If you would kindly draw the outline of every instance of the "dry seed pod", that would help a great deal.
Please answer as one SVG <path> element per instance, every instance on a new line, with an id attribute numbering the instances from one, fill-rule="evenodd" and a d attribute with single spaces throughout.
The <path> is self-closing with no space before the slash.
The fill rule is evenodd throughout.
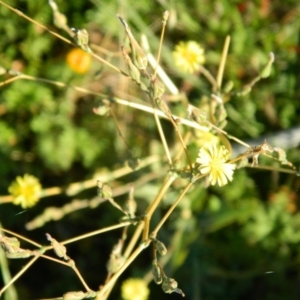
<path id="1" fill-rule="evenodd" d="M 136 211 L 137 207 L 137 203 L 136 202 L 133 198 L 129 198 L 125 203 L 124 206 L 124 210 L 127 214 L 129 217 L 134 218 L 135 216 Z"/>
<path id="2" fill-rule="evenodd" d="M 5 236 L 1 237 L 1 245 L 3 249 L 7 252 L 11 253 L 15 252 L 20 248 L 20 244 L 19 240 L 15 237 L 8 237 Z"/>
<path id="3" fill-rule="evenodd" d="M 155 243 L 157 251 L 163 256 L 167 254 L 167 249 L 163 243 L 157 240 L 156 241 Z"/>
<path id="4" fill-rule="evenodd" d="M 49 235 L 51 234 L 46 233 L 47 240 L 50 241 L 52 246 L 55 253 L 58 257 L 63 258 L 66 260 L 70 259 L 69 258 L 66 254 L 67 251 L 65 246 L 64 246 L 57 241 L 53 238 Z"/>
<path id="5" fill-rule="evenodd" d="M 117 15 L 117 16 L 121 22 L 125 29 L 127 35 L 129 39 L 131 49 L 132 53 L 132 59 L 134 64 L 138 69 L 142 70 L 146 69 L 146 68 L 148 64 L 148 60 L 146 55 L 136 40 L 131 32 L 130 28 L 125 20 L 119 15 Z"/>
<path id="6" fill-rule="evenodd" d="M 78 292 L 69 292 L 63 295 L 63 300 L 81 300 L 85 298 L 85 293 L 81 291 L 76 291 Z"/>
<path id="7" fill-rule="evenodd" d="M 178 284 L 177 281 L 176 281 L 172 278 L 165 277 L 163 280 L 162 287 L 163 291 L 166 293 L 173 293 L 173 292 L 181 294 L 183 297 L 185 296 L 183 292 L 179 289 L 177 288 Z"/>
<path id="8" fill-rule="evenodd" d="M 110 187 L 111 186 L 105 185 L 101 182 L 99 181 L 97 181 L 98 192 L 98 196 L 99 196 L 104 199 L 108 199 L 112 197 L 112 191 Z"/>
<path id="9" fill-rule="evenodd" d="M 74 34 L 73 38 L 77 45 L 82 49 L 88 52 L 89 54 L 91 51 L 91 50 L 88 45 L 89 37 L 89 35 L 86 29 L 82 29 L 72 28 L 71 29 L 74 33 Z"/>
<path id="10" fill-rule="evenodd" d="M 108 273 L 113 274 L 120 269 L 121 266 L 125 263 L 126 259 L 122 256 L 113 256 L 115 255 L 111 256 L 108 262 L 106 268 L 107 266 Z"/>
<path id="11" fill-rule="evenodd" d="M 10 259 L 12 259 L 27 258 L 33 255 L 33 252 L 31 250 L 27 250 L 19 248 L 17 252 L 13 252 L 13 253 L 6 252 L 6 257 Z"/>
<path id="12" fill-rule="evenodd" d="M 140 163 L 140 159 L 136 157 L 133 157 L 132 155 L 128 161 L 128 166 L 134 171 L 139 167 Z"/>
<path id="13" fill-rule="evenodd" d="M 152 273 L 154 281 L 157 284 L 161 284 L 162 282 L 162 273 L 161 268 L 158 264 L 157 260 L 154 260 L 152 263 Z"/>
<path id="14" fill-rule="evenodd" d="M 128 66 L 129 74 L 132 79 L 133 80 L 137 83 L 139 84 L 140 82 L 140 72 L 138 68 L 133 64 L 131 59 L 127 53 L 126 52 L 124 48 L 125 47 L 121 47 L 122 54 L 124 59 Z"/>
<path id="15" fill-rule="evenodd" d="M 165 87 L 163 83 L 159 80 L 156 78 L 155 78 L 150 81 L 149 91 L 151 98 L 155 99 L 153 100 L 160 99 L 162 95 L 163 95 L 165 91 Z"/>

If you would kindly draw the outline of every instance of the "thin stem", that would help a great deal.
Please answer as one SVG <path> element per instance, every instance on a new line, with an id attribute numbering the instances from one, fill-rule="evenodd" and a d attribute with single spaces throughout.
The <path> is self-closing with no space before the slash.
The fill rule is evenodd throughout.
<path id="1" fill-rule="evenodd" d="M 169 217 L 173 211 L 177 206 L 178 204 L 190 188 L 193 184 L 193 182 L 189 182 L 188 184 L 176 200 L 168 210 L 166 214 L 164 216 L 160 221 L 153 231 L 152 230 L 151 237 L 155 238 L 158 232 L 165 222 Z"/>
<path id="2" fill-rule="evenodd" d="M 63 261 L 59 259 L 57 259 L 53 257 L 42 254 L 40 254 L 37 250 L 36 252 L 38 257 L 41 257 L 50 260 L 59 264 L 66 265 L 64 266 L 70 267 L 72 268 L 82 283 L 84 287 L 85 287 L 87 291 L 89 291 L 91 290 L 88 286 L 81 274 L 77 268 L 72 260 L 71 260 L 67 262 Z M 48 250 L 53 249 L 53 246 L 44 247 L 45 251 Z"/>
<path id="3" fill-rule="evenodd" d="M 283 168 L 274 167 L 268 166 L 260 166 L 262 165 L 253 166 L 250 164 L 249 164 L 245 167 L 248 167 L 256 169 L 272 171 L 276 171 L 286 173 L 292 174 L 296 175 L 298 171 L 289 169 Z"/>
<path id="4" fill-rule="evenodd" d="M 118 120 L 114 111 L 113 110 L 112 106 L 110 109 L 110 113 L 113 118 L 114 121 L 118 132 L 128 151 L 131 153 L 131 151 L 129 146 L 123 135 L 120 127 L 119 124 Z"/>
<path id="5" fill-rule="evenodd" d="M 4 251 L 1 248 L 0 250 L 0 260 L 1 272 L 3 283 L 4 284 L 6 284 L 10 282 L 12 278 L 11 275 L 11 273 L 9 267 L 9 263 Z M 11 285 L 9 286 L 11 287 L 6 290 L 6 299 L 18 299 L 17 292 L 15 286 Z M 1 223 L 0 225 L 1 227 Z"/>
<path id="6" fill-rule="evenodd" d="M 0 82 L 0 87 L 15 81 L 19 79 L 20 76 L 18 75 L 2 82 Z"/>
<path id="7" fill-rule="evenodd" d="M 239 139 L 235 137 L 230 135 L 225 131 L 221 129 L 212 123 L 208 121 L 206 121 L 208 125 L 215 129 L 217 131 L 225 135 L 230 139 L 231 139 L 244 146 L 247 148 L 251 148 L 251 146 Z"/>
<path id="8" fill-rule="evenodd" d="M 43 189 L 41 193 L 40 198 L 57 195 L 65 192 L 68 196 L 72 196 L 80 192 L 85 189 L 92 188 L 96 186 L 96 182 L 95 178 L 94 178 L 81 182 L 76 182 L 71 184 L 65 188 L 56 187 L 52 187 L 45 189 Z M 128 174 L 132 172 L 132 169 L 126 166 L 106 175 L 101 175 L 101 182 L 107 182 L 119 178 Z M 141 161 L 139 165 L 139 169 L 146 167 L 151 164 L 157 162 L 160 158 L 159 156 L 155 155 L 146 158 Z M 0 196 L 0 204 L 13 202 L 13 195 L 6 195 L 4 196 Z M 99 174 L 94 174 L 99 176 Z M 83 206 L 83 208 L 87 206 Z"/>
<path id="9" fill-rule="evenodd" d="M 107 95 L 100 93 L 94 92 L 84 88 L 77 86 L 66 84 L 62 82 L 45 79 L 31 76 L 24 74 L 16 75 L 13 80 L 8 80 L 0 83 L 0 86 L 18 79 L 23 79 L 35 81 L 43 82 L 54 85 L 60 87 L 68 87 L 72 88 L 77 91 L 88 94 L 98 96 L 105 99 Z M 114 97 L 113 101 L 119 104 L 134 108 L 143 111 L 153 114 L 155 112 L 160 117 L 167 119 L 169 119 L 162 111 L 146 105 L 128 101 Z M 205 132 L 209 132 L 209 128 L 202 126 L 195 122 L 172 114 L 172 117 L 177 120 L 182 124 Z M 95 113 L 97 113 L 97 109 L 95 109 Z"/>
<path id="10" fill-rule="evenodd" d="M 165 30 L 166 24 L 169 16 L 169 12 L 167 11 L 165 11 L 163 15 L 162 30 L 160 38 L 159 46 L 156 61 L 156 66 L 154 70 L 153 78 L 156 78 L 157 70 L 157 66 L 158 68 L 161 53 L 163 41 Z"/>
<path id="11" fill-rule="evenodd" d="M 125 251 L 124 252 L 123 257 L 127 259 L 131 253 L 137 241 L 141 234 L 144 227 L 144 223 L 140 223 L 136 229 Z M 104 295 L 102 295 L 101 299 L 107 299 L 112 289 L 115 282 L 110 283 L 110 287 L 106 290 Z M 118 279 L 116 277 L 115 281 Z"/>
<path id="12" fill-rule="evenodd" d="M 120 98 L 114 98 L 114 101 L 118 103 L 119 104 L 128 106 L 149 113 L 153 114 L 155 112 L 160 117 L 167 119 L 169 119 L 170 118 L 165 115 L 165 113 L 160 110 L 146 105 L 128 101 L 129 100 L 118 99 Z M 173 119 L 177 119 L 180 124 L 188 125 L 187 126 L 206 132 L 208 132 L 210 128 L 202 126 L 197 123 L 193 121 L 188 120 L 172 114 Z"/>
<path id="13" fill-rule="evenodd" d="M 144 228 L 144 222 L 142 223 L 140 223 L 136 229 L 131 239 L 124 252 L 123 256 L 126 258 L 128 258 L 137 242 Z"/>
<path id="14" fill-rule="evenodd" d="M 97 196 L 91 199 L 73 199 L 70 203 L 66 204 L 59 209 L 59 214 L 54 214 L 58 211 L 56 207 L 51 207 L 47 208 L 44 212 L 27 223 L 25 226 L 27 230 L 32 230 L 42 226 L 46 223 L 53 220 L 57 221 L 62 218 L 66 216 L 66 215 L 85 208 L 90 208 L 94 209 L 102 203 L 106 201 L 106 199 L 101 198 Z M 156 179 L 162 176 L 164 172 L 168 169 L 163 167 L 160 174 L 154 172 L 146 174 L 134 183 L 136 188 L 141 186 L 152 180 Z M 131 188 L 133 184 L 127 184 L 113 189 L 113 195 L 116 197 L 128 192 Z"/>
<path id="15" fill-rule="evenodd" d="M 119 277 L 126 269 L 135 259 L 145 248 L 149 245 L 150 241 L 148 241 L 140 244 L 138 248 L 134 251 L 122 266 L 110 279 L 102 288 L 100 291 L 99 295 L 99 299 L 101 299 L 101 296 L 105 294 L 106 292 L 114 283 Z"/>
<path id="16" fill-rule="evenodd" d="M 181 144 L 185 152 L 188 162 L 191 171 L 192 173 L 192 163 L 188 152 L 178 127 L 177 122 L 179 122 L 175 119 L 174 119 L 170 110 L 166 103 L 162 100 L 162 99 L 159 98 L 155 99 L 155 102 L 156 102 L 158 106 L 167 117 L 172 124 L 179 138 Z M 154 100 L 152 99 L 151 99 L 153 107 L 154 107 Z"/>
<path id="17" fill-rule="evenodd" d="M 4 5 L 6 7 L 11 10 L 18 15 L 32 23 L 42 28 L 46 31 L 47 31 L 51 34 L 67 43 L 76 46 L 71 41 L 56 33 L 48 29 L 48 28 L 32 19 L 20 11 L 21 10 L 16 9 L 0 0 L 0 4 Z"/>
<path id="18" fill-rule="evenodd" d="M 168 145 L 165 137 L 164 132 L 162 128 L 161 123 L 159 119 L 157 114 L 157 110 L 154 107 L 154 102 L 151 97 L 150 99 L 152 104 L 153 110 L 153 114 L 156 124 L 160 136 L 161 142 L 162 140 L 163 147 L 165 151 L 169 165 L 170 166 L 172 166 L 172 160 Z"/>
<path id="19" fill-rule="evenodd" d="M 50 30 L 45 26 L 37 22 L 20 11 L 14 8 L 0 0 L 0 4 L 4 5 L 6 7 L 25 19 L 39 27 L 42 28 L 54 36 L 61 40 L 62 40 L 68 44 L 69 44 L 75 47 L 79 47 L 77 45 L 72 42 L 68 39 L 60 35 L 55 32 Z M 124 72 L 119 69 L 107 61 L 96 54 L 92 52 L 89 54 L 104 64 L 115 70 L 115 71 L 124 75 L 127 76 L 127 73 Z"/>
<path id="20" fill-rule="evenodd" d="M 5 285 L 0 291 L 0 296 L 2 295 L 4 291 L 18 279 L 26 272 L 29 268 L 40 256 L 36 256 L 33 258 L 24 266 L 22 268 L 10 281 L 10 282 Z"/>
<path id="21" fill-rule="evenodd" d="M 31 240 L 23 236 L 18 234 L 6 229 L 2 228 L 0 228 L 0 231 L 6 232 L 7 233 L 18 238 L 27 242 L 39 248 L 43 247 L 42 246 L 42 245 L 39 244 L 34 241 Z"/>
<path id="22" fill-rule="evenodd" d="M 13 200 L 14 199 L 12 195 L 7 195 L 3 196 L 0 196 L 0 204 L 7 203 L 11 203 Z"/>
<path id="23" fill-rule="evenodd" d="M 89 54 L 91 55 L 98 60 L 104 64 L 108 66 L 117 72 L 122 74 L 123 75 L 127 76 L 129 75 L 125 72 L 121 70 L 107 61 L 96 54 L 92 52 Z"/>
<path id="24" fill-rule="evenodd" d="M 194 183 L 198 180 L 206 176 L 207 174 L 208 176 L 207 172 L 206 174 L 201 174 L 197 175 L 194 179 L 193 177 L 193 183 Z"/>
<path id="25" fill-rule="evenodd" d="M 187 158 L 191 173 L 193 169 L 192 165 L 192 162 L 188 151 L 184 141 L 180 132 L 179 129 L 178 125 L 173 121 L 173 122 L 171 121 L 175 128 L 175 130 L 178 136 L 183 148 Z"/>
<path id="26" fill-rule="evenodd" d="M 38 255 L 42 258 L 52 261 L 57 263 L 68 267 L 70 266 L 69 263 L 59 259 L 55 258 L 54 257 L 43 254 L 40 254 L 42 255 Z M 48 246 L 46 250 L 50 250 L 53 249 L 53 246 Z"/>
<path id="27" fill-rule="evenodd" d="M 177 87 L 176 86 L 160 65 L 159 65 L 157 61 L 150 51 L 150 48 L 146 35 L 142 34 L 141 39 L 141 43 L 142 41 L 143 48 L 146 52 L 147 58 L 149 63 L 153 69 L 154 71 L 155 69 L 158 76 L 162 81 L 171 94 L 176 95 L 178 95 L 179 92 Z"/>
<path id="28" fill-rule="evenodd" d="M 227 56 L 230 43 L 230 36 L 226 36 L 226 37 L 223 49 L 220 63 L 217 76 L 217 89 L 220 90 L 221 88 L 223 75 L 226 61 Z"/>
<path id="29" fill-rule="evenodd" d="M 211 73 L 204 67 L 200 65 L 199 68 L 199 70 L 204 77 L 209 81 L 213 88 L 213 90 L 216 90 L 217 88 L 217 82 Z"/>
<path id="30" fill-rule="evenodd" d="M 89 232 L 89 233 L 78 236 L 71 239 L 66 240 L 60 243 L 63 245 L 64 245 L 90 237 L 96 235 L 113 230 L 127 226 L 133 224 L 130 222 L 124 222 L 119 224 L 118 224 L 100 229 L 95 231 Z"/>
<path id="31" fill-rule="evenodd" d="M 149 236 L 150 218 L 151 220 L 152 215 L 157 207 L 161 201 L 166 192 L 175 179 L 176 178 L 172 176 L 168 176 L 165 180 L 158 194 L 154 200 L 152 202 L 147 209 L 145 213 L 145 220 L 144 218 L 145 225 L 144 223 L 143 241 L 144 241 L 148 240 Z"/>
<path id="32" fill-rule="evenodd" d="M 183 147 L 180 147 L 180 148 L 174 159 L 175 161 L 179 161 L 184 151 Z M 192 134 L 191 135 L 191 131 L 187 131 L 184 137 L 184 142 L 185 144 L 188 143 L 189 140 Z"/>
<path id="33" fill-rule="evenodd" d="M 71 266 L 74 271 L 80 280 L 83 285 L 87 291 L 91 291 L 91 290 L 87 284 L 79 271 L 75 265 L 73 266 Z"/>

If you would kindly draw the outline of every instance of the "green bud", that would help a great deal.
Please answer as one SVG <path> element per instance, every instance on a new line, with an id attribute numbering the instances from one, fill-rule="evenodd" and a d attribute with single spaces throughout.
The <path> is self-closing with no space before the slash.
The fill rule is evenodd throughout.
<path id="1" fill-rule="evenodd" d="M 225 93 L 229 93 L 232 89 L 234 85 L 233 81 L 228 81 L 225 85 L 224 87 L 224 91 Z"/>
<path id="2" fill-rule="evenodd" d="M 252 88 L 249 86 L 244 86 L 240 91 L 236 93 L 238 95 L 236 96 L 240 96 L 241 97 L 246 95 L 251 92 Z"/>
<path id="3" fill-rule="evenodd" d="M 271 52 L 269 56 L 269 60 L 267 64 L 262 70 L 260 73 L 260 77 L 262 78 L 266 78 L 269 77 L 269 76 L 271 72 L 271 68 L 275 58 L 274 53 Z"/>

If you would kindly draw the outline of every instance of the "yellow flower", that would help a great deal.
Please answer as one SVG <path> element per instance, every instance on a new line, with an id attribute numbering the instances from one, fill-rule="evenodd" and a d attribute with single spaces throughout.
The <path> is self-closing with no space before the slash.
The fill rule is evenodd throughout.
<path id="1" fill-rule="evenodd" d="M 123 282 L 121 289 L 122 297 L 125 300 L 148 300 L 149 290 L 145 281 L 141 279 L 135 278 L 130 278 Z"/>
<path id="2" fill-rule="evenodd" d="M 17 177 L 15 182 L 12 183 L 8 189 L 9 193 L 14 197 L 13 202 L 13 204 L 17 205 L 21 205 L 24 208 L 30 207 L 35 205 L 38 201 L 41 195 L 42 188 L 40 183 L 38 179 L 31 175 L 25 174 L 23 178 L 19 176 Z"/>
<path id="3" fill-rule="evenodd" d="M 173 51 L 173 55 L 176 66 L 184 72 L 188 73 L 192 73 L 199 70 L 200 65 L 204 64 L 205 61 L 204 50 L 197 42 L 193 41 L 189 41 L 187 42 L 181 42 L 175 47 L 175 51 Z"/>
<path id="4" fill-rule="evenodd" d="M 204 147 L 204 148 L 214 143 L 216 144 L 219 143 L 220 139 L 219 137 L 212 133 L 208 131 L 207 132 L 198 130 L 194 132 L 197 138 L 196 141 L 198 147 Z"/>
<path id="5" fill-rule="evenodd" d="M 212 185 L 218 184 L 220 186 L 227 185 L 228 181 L 232 181 L 233 177 L 233 173 L 235 168 L 234 164 L 227 163 L 229 157 L 229 153 L 227 149 L 223 146 L 216 148 L 218 147 L 214 144 L 205 149 L 201 148 L 199 152 L 196 162 L 201 165 L 199 167 L 201 174 L 209 174 L 209 180 Z"/>

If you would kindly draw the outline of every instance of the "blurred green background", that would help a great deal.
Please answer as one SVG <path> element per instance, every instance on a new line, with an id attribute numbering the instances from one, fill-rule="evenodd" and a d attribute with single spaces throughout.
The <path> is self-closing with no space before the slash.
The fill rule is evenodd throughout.
<path id="1" fill-rule="evenodd" d="M 231 42 L 224 75 L 224 82 L 233 81 L 236 90 L 253 80 L 267 62 L 269 53 L 275 53 L 275 60 L 270 77 L 257 83 L 245 97 L 232 97 L 225 105 L 228 115 L 226 131 L 244 141 L 300 126 L 300 13 L 299 1 L 260 0 L 254 1 L 180 1 L 154 0 L 132 1 L 86 0 L 58 1 L 59 10 L 67 16 L 69 27 L 87 28 L 92 42 L 100 47 L 105 58 L 122 69 L 126 69 L 119 51 L 121 45 L 125 43 L 123 28 L 116 16 L 117 12 L 126 19 L 138 41 L 141 32 L 147 36 L 153 53 L 156 53 L 161 26 L 161 14 L 169 9 L 170 15 L 163 47 L 161 65 L 179 89 L 185 91 L 190 102 L 197 107 L 211 92 L 211 87 L 202 75 L 184 77 L 174 65 L 171 52 L 179 41 L 195 40 L 204 47 L 206 59 L 205 67 L 216 76 L 225 37 L 230 34 Z M 235 172 L 234 181 L 225 187 L 206 188 L 199 182 L 188 194 L 159 234 L 159 238 L 169 247 L 169 259 L 165 268 L 166 273 L 177 280 L 187 299 L 199 300 L 228 299 L 300 299 L 300 230 L 299 195 L 300 180 L 294 175 L 255 169 L 242 169 Z M 101 97 L 80 93 L 71 88 L 62 88 L 36 81 L 18 80 L 0 88 L 0 195 L 6 195 L 8 186 L 19 175 L 29 173 L 39 178 L 43 187 L 66 186 L 71 183 L 89 179 L 99 170 L 111 171 L 121 167 L 128 158 L 128 154 L 111 117 L 94 115 L 93 108 L 101 104 Z M 86 74 L 77 74 L 66 62 L 72 47 L 0 5 L 0 65 L 7 69 L 13 69 L 32 76 L 84 87 L 92 91 L 127 99 L 146 98 L 134 83 L 94 60 Z M 122 215 L 107 203 L 93 210 L 87 209 L 70 214 L 60 221 L 47 223 L 44 227 L 31 231 L 25 230 L 25 224 L 49 206 L 62 206 L 73 199 L 64 194 L 43 199 L 34 207 L 24 211 L 19 207 L 8 204 L 0 205 L 0 221 L 4 227 L 46 245 L 45 232 L 49 233 L 59 241 L 117 223 Z M 82 289 L 79 282 L 70 270 L 41 259 L 15 283 L 21 299 L 60 297 L 66 291 Z M 120 235 L 119 231 L 84 240 L 68 247 L 68 254 L 74 259 L 87 282 L 96 290 L 105 279 L 107 262 L 110 252 Z M 133 154 L 142 158 L 155 153 L 163 153 L 152 116 L 127 108 L 114 106 L 120 127 Z M 52 19 L 53 14 L 47 1 L 10 1 L 6 2 L 48 28 L 67 37 L 66 33 L 54 27 Z M 129 277 L 142 277 L 151 269 L 151 251 L 146 249 L 124 274 L 114 290 L 111 299 L 120 299 L 120 282 Z M 159 178 L 136 191 L 136 198 L 141 214 L 152 198 L 163 180 Z M 171 189 L 161 208 L 154 216 L 153 225 L 157 222 L 183 186 L 181 181 Z M 120 180 L 117 185 L 133 182 L 149 172 L 160 173 L 162 165 L 138 171 Z M 290 149 L 289 139 L 276 146 L 287 149 L 288 160 L 299 166 L 299 147 Z M 179 294 L 165 295 L 159 287 L 150 282 L 150 299 L 179 299 Z M 82 191 L 76 198 L 87 199 L 96 196 L 96 187 Z M 164 126 L 171 145 L 177 139 L 171 126 L 166 122 Z M 15 274 L 25 263 L 21 260 L 10 261 L 11 273 Z M 279 165 L 269 159 L 262 159 L 260 163 L 275 166 Z M 178 113 L 182 107 L 175 105 L 170 108 Z M 7 74 L 2 74 L 1 82 L 12 77 Z M 126 196 L 114 200 L 122 203 Z M 195 149 L 197 141 L 190 148 Z"/>

